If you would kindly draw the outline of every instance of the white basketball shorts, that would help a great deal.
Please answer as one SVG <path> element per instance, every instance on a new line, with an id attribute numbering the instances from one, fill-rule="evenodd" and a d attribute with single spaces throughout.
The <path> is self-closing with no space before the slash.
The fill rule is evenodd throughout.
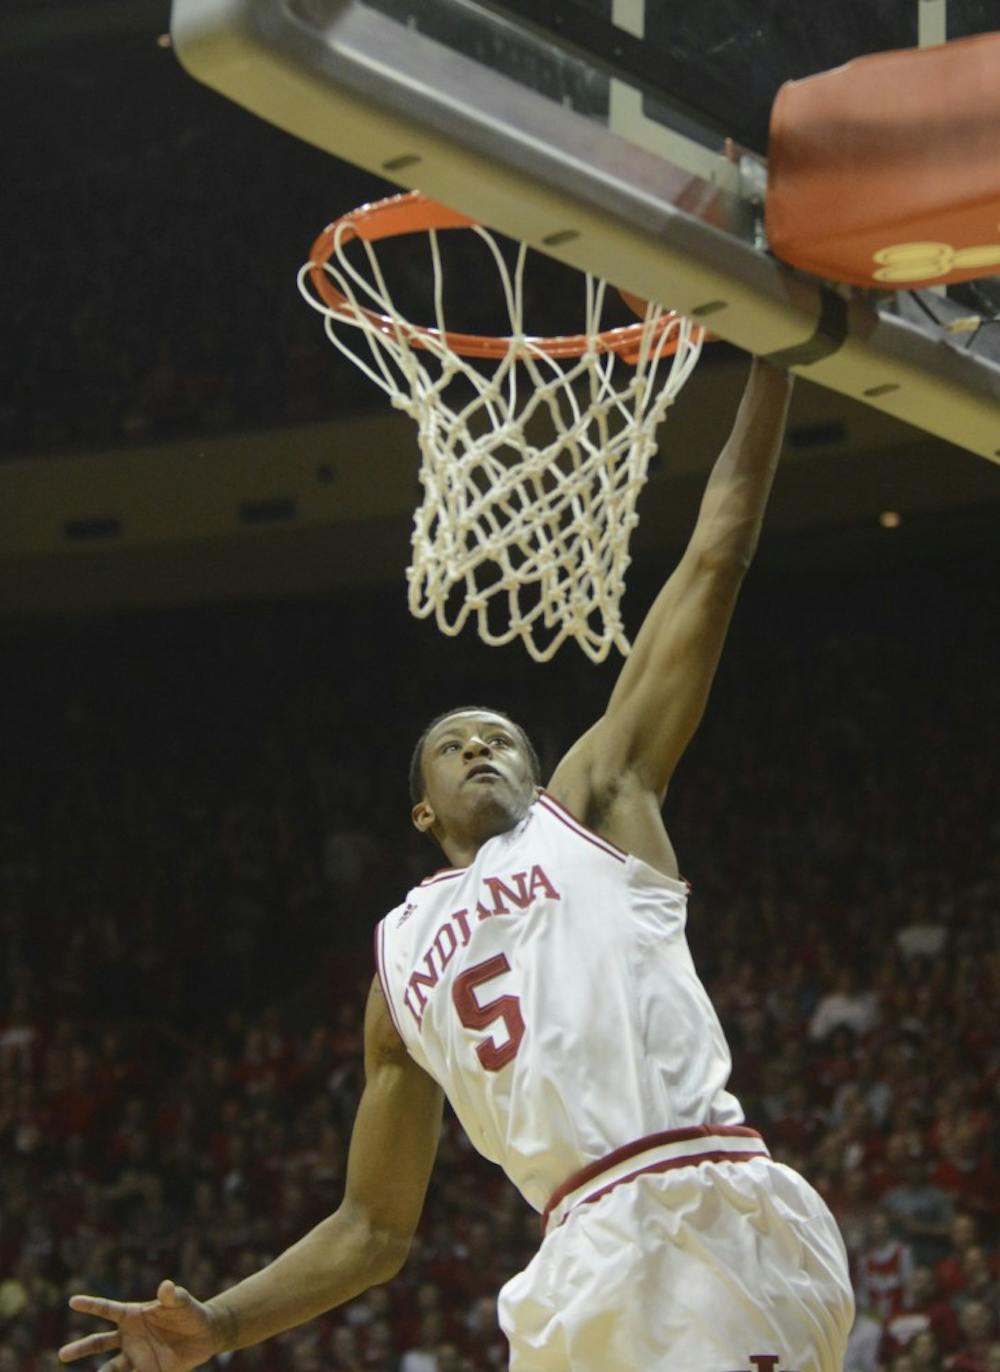
<path id="1" fill-rule="evenodd" d="M 841 1372 L 854 1306 L 845 1248 L 836 1223 L 820 1196 L 794 1171 L 763 1156 L 737 1162 L 717 1161 L 637 1176 L 573 1207 L 547 1234 L 532 1263 L 503 1287 L 499 1301 L 500 1323 L 511 1344 L 510 1372 Z"/>

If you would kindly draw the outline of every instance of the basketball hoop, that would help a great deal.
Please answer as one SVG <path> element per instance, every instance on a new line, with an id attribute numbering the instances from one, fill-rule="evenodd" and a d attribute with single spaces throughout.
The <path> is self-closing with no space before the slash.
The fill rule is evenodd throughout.
<path id="1" fill-rule="evenodd" d="M 594 661 L 603 661 L 612 646 L 629 651 L 619 611 L 637 500 L 656 449 L 656 430 L 697 362 L 706 331 L 662 307 L 619 293 L 639 320 L 621 327 L 603 328 L 608 283 L 585 276 L 585 328 L 578 334 L 541 337 L 526 333 L 524 275 L 527 246 L 520 244 L 512 267 L 490 230 L 414 191 L 362 207 L 336 220 L 319 235 L 297 279 L 302 295 L 324 318 L 327 337 L 418 424 L 423 497 L 414 519 L 408 580 L 409 609 L 419 618 L 434 616 L 441 631 L 455 636 L 473 615 L 482 641 L 499 646 L 520 636 L 533 659 L 547 661 L 568 636 Z M 456 332 L 445 323 L 443 258 L 438 233 L 461 228 L 479 236 L 496 265 L 510 332 L 501 336 Z M 430 239 L 433 326 L 403 318 L 391 295 L 375 243 L 419 231 Z M 367 274 L 345 250 L 360 241 Z"/>

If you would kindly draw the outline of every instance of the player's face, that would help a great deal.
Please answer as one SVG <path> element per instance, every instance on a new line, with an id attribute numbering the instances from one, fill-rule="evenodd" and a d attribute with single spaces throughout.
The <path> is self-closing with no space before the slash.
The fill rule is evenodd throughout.
<path id="1" fill-rule="evenodd" d="M 424 798 L 413 810 L 415 826 L 434 835 L 442 843 L 452 835 L 475 843 L 512 828 L 524 816 L 536 792 L 530 761 L 515 729 L 501 716 L 476 712 L 457 712 L 438 723 L 425 741 L 422 757 Z"/>

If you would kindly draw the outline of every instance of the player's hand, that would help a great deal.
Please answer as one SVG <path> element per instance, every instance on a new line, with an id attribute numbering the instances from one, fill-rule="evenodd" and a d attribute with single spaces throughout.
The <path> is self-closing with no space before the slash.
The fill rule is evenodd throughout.
<path id="1" fill-rule="evenodd" d="M 114 1353 L 96 1372 L 188 1372 L 201 1366 L 223 1347 L 217 1317 L 209 1307 L 193 1298 L 185 1289 L 166 1279 L 159 1286 L 156 1299 L 149 1302 L 123 1302 L 76 1294 L 68 1302 L 73 1310 L 110 1321 L 116 1328 L 83 1337 L 59 1349 L 59 1359 L 66 1363 L 82 1358 Z"/>

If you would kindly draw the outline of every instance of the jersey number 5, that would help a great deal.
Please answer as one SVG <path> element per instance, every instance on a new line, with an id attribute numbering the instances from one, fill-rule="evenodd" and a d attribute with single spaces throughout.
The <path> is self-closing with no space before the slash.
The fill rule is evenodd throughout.
<path id="1" fill-rule="evenodd" d="M 524 1034 L 525 1028 L 518 997 L 507 994 L 481 1004 L 474 993 L 476 988 L 510 971 L 510 964 L 505 954 L 500 954 L 469 968 L 454 979 L 452 998 L 462 1024 L 468 1028 L 479 1030 L 486 1029 L 498 1020 L 502 1020 L 507 1030 L 508 1040 L 499 1046 L 491 1036 L 477 1044 L 476 1053 L 483 1067 L 489 1071 L 498 1071 L 515 1057 Z"/>

